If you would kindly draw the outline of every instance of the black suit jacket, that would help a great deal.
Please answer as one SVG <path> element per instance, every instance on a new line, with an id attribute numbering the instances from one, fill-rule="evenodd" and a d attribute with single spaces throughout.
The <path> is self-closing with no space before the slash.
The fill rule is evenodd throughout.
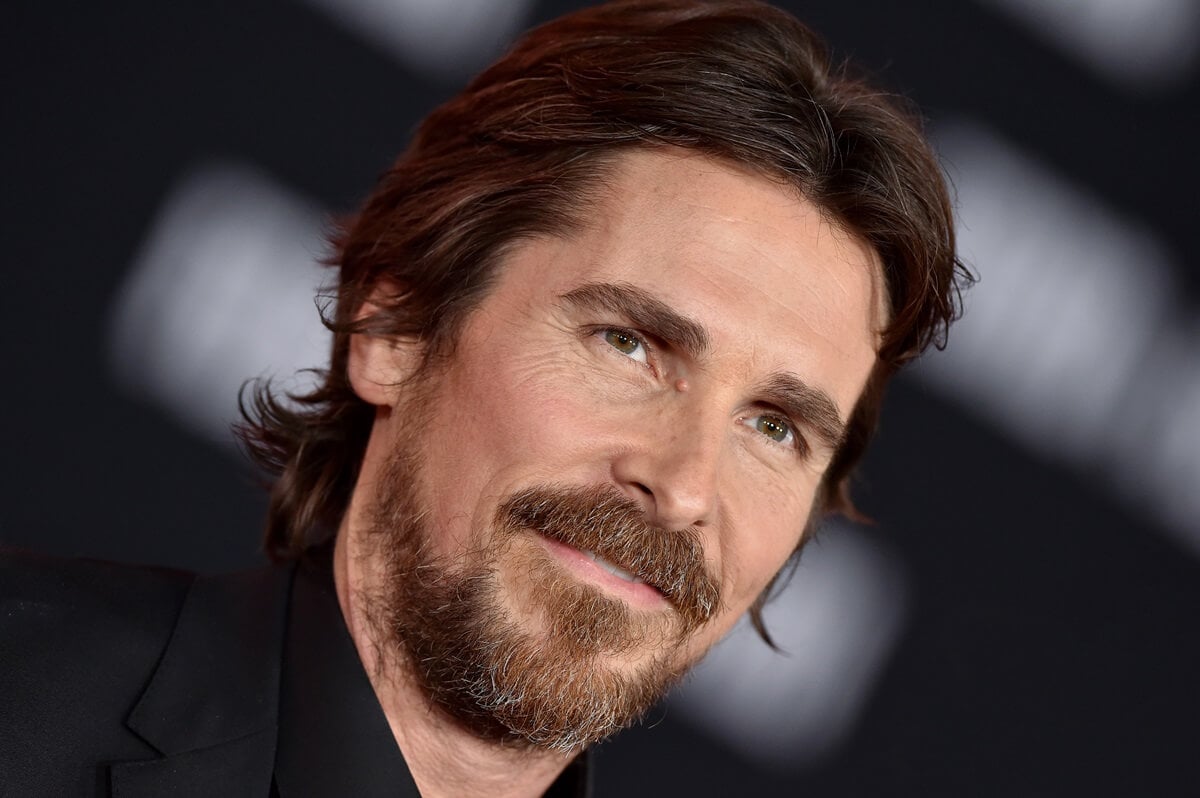
<path id="1" fill-rule="evenodd" d="M 281 655 L 293 566 L 280 566 L 236 575 L 213 577 L 84 561 L 51 561 L 25 555 L 0 556 L 0 796 L 94 796 L 137 798 L 165 796 L 266 796 L 270 790 L 275 754 Z"/>

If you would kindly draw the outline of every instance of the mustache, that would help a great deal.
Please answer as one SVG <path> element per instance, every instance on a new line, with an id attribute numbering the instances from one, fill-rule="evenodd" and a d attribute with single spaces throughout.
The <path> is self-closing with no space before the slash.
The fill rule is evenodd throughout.
<path id="1" fill-rule="evenodd" d="M 686 634 L 693 631 L 711 618 L 720 607 L 720 588 L 706 566 L 700 535 L 694 529 L 668 530 L 652 526 L 645 521 L 645 512 L 637 503 L 620 494 L 615 488 L 598 486 L 588 487 L 539 486 L 520 491 L 504 502 L 497 511 L 498 525 L 513 531 L 528 529 L 575 548 L 588 550 L 660 591 L 683 619 Z"/>

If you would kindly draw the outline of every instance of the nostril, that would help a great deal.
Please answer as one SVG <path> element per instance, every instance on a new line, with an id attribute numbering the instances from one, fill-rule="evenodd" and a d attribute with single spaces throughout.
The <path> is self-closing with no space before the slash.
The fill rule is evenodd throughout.
<path id="1" fill-rule="evenodd" d="M 642 483 L 638 482 L 632 483 L 640 490 L 645 494 L 649 496 L 653 496 L 653 491 L 649 487 Z"/>

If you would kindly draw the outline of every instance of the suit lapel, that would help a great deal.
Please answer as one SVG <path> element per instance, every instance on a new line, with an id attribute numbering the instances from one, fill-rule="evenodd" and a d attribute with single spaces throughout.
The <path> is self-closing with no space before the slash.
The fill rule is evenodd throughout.
<path id="1" fill-rule="evenodd" d="M 159 759 L 117 764 L 110 769 L 111 793 L 114 798 L 150 798 L 154 796 L 170 796 L 174 798 L 211 798 L 217 796 L 267 798 L 271 784 L 275 745 L 275 728 L 270 728 L 243 738 L 195 751 L 189 751 Z"/>
<path id="2" fill-rule="evenodd" d="M 111 769 L 112 794 L 117 798 L 140 798 L 154 796 L 268 795 L 274 763 L 281 655 L 289 591 L 294 568 L 280 567 L 236 575 L 197 578 L 189 592 L 169 644 L 150 682 L 125 724 L 164 756 L 158 759 L 116 764 Z"/>

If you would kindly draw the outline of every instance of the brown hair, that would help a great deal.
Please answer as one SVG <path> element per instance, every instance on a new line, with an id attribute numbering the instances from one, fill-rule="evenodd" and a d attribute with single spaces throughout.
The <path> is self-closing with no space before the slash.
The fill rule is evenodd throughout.
<path id="1" fill-rule="evenodd" d="M 339 268 L 336 308 L 326 324 L 335 333 L 331 363 L 316 391 L 280 402 L 264 383 L 255 385 L 240 432 L 253 459 L 277 476 L 271 491 L 265 545 L 272 558 L 289 559 L 333 534 L 350 499 L 375 412 L 354 394 L 346 374 L 350 335 L 419 336 L 428 357 L 448 352 L 465 313 L 483 298 L 507 244 L 532 234 L 562 234 L 581 224 L 587 200 L 614 153 L 628 147 L 673 145 L 731 161 L 793 187 L 873 248 L 883 264 L 890 314 L 875 367 L 850 419 L 848 436 L 828 469 L 818 500 L 820 511 L 853 513 L 848 479 L 872 435 L 886 382 L 897 368 L 943 337 L 959 311 L 959 287 L 970 278 L 955 256 L 952 210 L 939 167 L 909 107 L 835 66 L 816 35 L 785 12 L 754 0 L 624 0 L 581 11 L 533 29 L 501 59 L 423 121 L 411 145 L 384 175 L 360 211 L 335 234 L 330 264 Z M 368 317 L 355 318 L 382 278 L 402 288 L 403 294 Z M 759 631 L 763 594 L 750 613 Z"/>

